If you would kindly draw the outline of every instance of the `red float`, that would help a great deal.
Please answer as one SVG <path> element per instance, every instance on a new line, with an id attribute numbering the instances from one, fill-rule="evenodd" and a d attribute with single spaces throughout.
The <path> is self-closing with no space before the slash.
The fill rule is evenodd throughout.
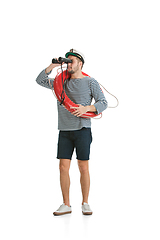
<path id="1" fill-rule="evenodd" d="M 61 103 L 63 99 L 63 101 L 62 105 L 71 113 L 75 111 L 74 109 L 71 109 L 71 107 L 79 107 L 78 105 L 71 101 L 65 92 L 63 88 L 64 82 L 67 80 L 65 79 L 69 79 L 71 75 L 69 74 L 67 70 L 64 71 L 59 73 L 58 73 L 55 78 L 53 84 L 54 91 L 57 98 L 60 103 Z M 92 118 L 98 116 L 98 115 L 93 112 L 87 112 L 84 114 L 80 116 L 83 118 Z M 89 76 L 89 75 L 83 72 L 81 73 L 85 76 Z M 63 77 L 63 82 L 62 80 Z"/>

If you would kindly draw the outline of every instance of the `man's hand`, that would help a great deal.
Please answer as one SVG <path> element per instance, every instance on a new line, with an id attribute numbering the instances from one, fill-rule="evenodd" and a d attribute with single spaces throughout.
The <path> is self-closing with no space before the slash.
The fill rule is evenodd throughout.
<path id="1" fill-rule="evenodd" d="M 71 107 L 71 109 L 75 109 L 75 111 L 71 113 L 75 116 L 80 117 L 81 115 L 86 113 L 87 111 L 87 106 L 83 106 L 80 104 L 77 105 L 80 107 Z"/>
<path id="2" fill-rule="evenodd" d="M 83 106 L 80 104 L 77 105 L 80 107 L 71 107 L 71 109 L 75 109 L 75 111 L 71 113 L 74 114 L 72 115 L 79 117 L 89 111 L 92 112 L 96 112 L 96 109 L 94 105 L 88 106 Z"/>
<path id="3" fill-rule="evenodd" d="M 53 68 L 60 66 L 61 66 L 61 64 L 55 64 L 51 63 L 45 70 L 45 72 L 46 74 L 50 72 L 52 69 L 53 71 Z M 64 63 L 62 63 L 63 66 Z M 58 59 L 57 58 L 57 60 L 58 60 Z"/>

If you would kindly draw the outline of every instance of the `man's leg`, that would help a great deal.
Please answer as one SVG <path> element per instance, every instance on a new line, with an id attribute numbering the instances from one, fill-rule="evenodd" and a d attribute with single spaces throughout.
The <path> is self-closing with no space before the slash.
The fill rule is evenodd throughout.
<path id="1" fill-rule="evenodd" d="M 60 168 L 60 183 L 62 192 L 63 200 L 64 204 L 70 207 L 69 193 L 70 183 L 70 179 L 69 174 L 70 164 L 71 160 L 67 159 L 60 159 L 59 170 Z"/>
<path id="2" fill-rule="evenodd" d="M 87 203 L 88 203 L 88 199 L 90 186 L 90 182 L 89 167 L 89 161 L 85 160 L 87 161 L 78 160 L 78 164 L 80 172 L 80 180 L 82 192 L 82 198 L 83 196 L 82 204 L 82 206 L 84 202 Z"/>

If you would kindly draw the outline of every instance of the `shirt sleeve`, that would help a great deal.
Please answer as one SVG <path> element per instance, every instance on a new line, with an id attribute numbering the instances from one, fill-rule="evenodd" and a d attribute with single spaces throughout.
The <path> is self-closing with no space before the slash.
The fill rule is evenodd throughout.
<path id="1" fill-rule="evenodd" d="M 38 76 L 36 79 L 36 82 L 40 85 L 47 88 L 51 89 L 50 85 L 51 83 L 52 88 L 53 87 L 53 83 L 54 79 L 52 78 L 50 78 L 50 84 L 49 83 L 49 79 L 48 75 L 53 71 L 50 71 L 50 72 L 46 74 L 45 72 L 45 68 Z"/>
<path id="2" fill-rule="evenodd" d="M 95 103 L 93 105 L 95 106 L 96 110 L 96 114 L 99 114 L 107 108 L 108 104 L 106 99 L 98 83 L 95 79 L 91 78 L 91 83 L 90 81 L 91 85 L 90 84 L 91 88 L 91 92 L 93 99 L 94 97 Z"/>

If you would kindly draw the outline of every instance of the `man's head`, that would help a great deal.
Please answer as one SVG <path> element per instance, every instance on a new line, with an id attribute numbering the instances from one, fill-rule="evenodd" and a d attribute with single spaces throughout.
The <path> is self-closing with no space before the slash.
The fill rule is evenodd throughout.
<path id="1" fill-rule="evenodd" d="M 64 55 L 66 56 L 64 57 L 71 59 L 72 61 L 72 63 L 69 63 L 68 66 L 68 72 L 72 74 L 74 74 L 76 72 L 81 70 L 83 66 L 84 62 L 84 55 L 78 51 L 74 49 L 72 49 Z"/>

